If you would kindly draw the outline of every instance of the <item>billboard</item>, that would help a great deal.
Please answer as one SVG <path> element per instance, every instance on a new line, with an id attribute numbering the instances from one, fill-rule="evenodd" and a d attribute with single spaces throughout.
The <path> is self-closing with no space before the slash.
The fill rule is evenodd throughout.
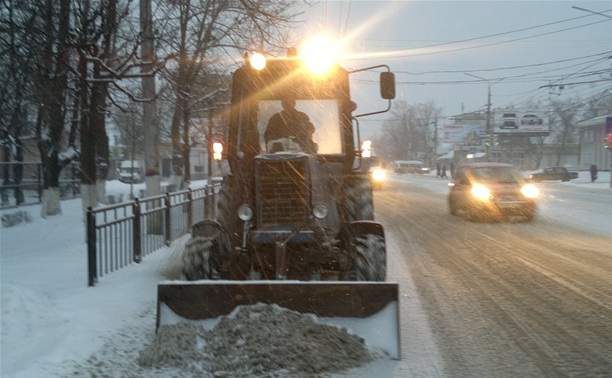
<path id="1" fill-rule="evenodd" d="M 474 122 L 474 123 L 443 125 L 443 142 L 451 144 L 474 145 L 480 145 L 484 136 L 485 126 L 482 124 Z"/>
<path id="2" fill-rule="evenodd" d="M 497 109 L 493 112 L 492 121 L 493 133 L 511 136 L 545 136 L 549 135 L 549 130 L 548 117 L 545 111 L 533 109 Z"/>

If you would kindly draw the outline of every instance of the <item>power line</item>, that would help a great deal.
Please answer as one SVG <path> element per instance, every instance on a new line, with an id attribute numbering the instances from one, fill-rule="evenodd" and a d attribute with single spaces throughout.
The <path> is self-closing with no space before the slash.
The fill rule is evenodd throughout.
<path id="1" fill-rule="evenodd" d="M 440 74 L 453 73 L 476 72 L 489 72 L 520 69 L 543 66 L 556 64 L 574 61 L 579 60 L 606 55 L 606 57 L 601 60 L 606 60 L 612 58 L 612 50 L 596 54 L 579 57 L 539 63 L 515 66 L 486 69 L 457 70 L 448 70 L 426 71 L 417 73 L 405 71 L 394 71 L 397 73 L 404 73 L 409 75 L 418 76 L 428 74 Z"/>
<path id="2" fill-rule="evenodd" d="M 481 48 L 494 46 L 514 42 L 520 41 L 557 33 L 576 29 L 611 21 L 612 20 L 603 20 L 588 24 L 567 28 L 549 32 L 523 37 L 507 40 L 487 43 L 480 45 L 463 47 L 454 49 L 418 53 L 410 54 L 409 51 L 414 50 L 420 50 L 432 47 L 437 47 L 437 45 L 416 48 L 399 51 L 391 51 L 382 53 L 388 59 L 395 59 L 400 58 L 440 54 L 456 52 Z M 370 54 L 376 57 L 382 54 L 379 53 L 375 54 Z M 452 42 L 448 44 L 460 43 L 464 41 L 460 41 L 458 42 Z M 406 52 L 406 54 L 402 55 L 401 54 L 401 53 Z M 394 54 L 400 54 L 400 55 L 392 55 Z"/>
<path id="3" fill-rule="evenodd" d="M 402 58 L 408 56 L 420 56 L 437 54 L 453 52 L 492 46 L 502 44 L 514 42 L 558 33 L 599 24 L 605 22 L 612 21 L 608 19 L 548 32 L 503 41 L 487 43 L 482 45 L 472 46 L 448 50 L 436 51 L 419 53 L 393 56 L 388 54 L 394 54 L 415 50 L 419 50 L 452 45 L 456 44 L 476 41 L 488 38 L 518 33 L 525 31 L 548 27 L 554 25 L 577 20 L 589 17 L 594 17 L 593 13 L 585 16 L 580 16 L 535 26 L 499 33 L 478 37 L 455 41 L 423 46 L 414 48 L 396 51 L 388 51 L 381 53 L 371 54 L 376 56 L 382 54 L 391 59 L 398 58 Z M 606 13 L 612 11 L 612 8 L 599 13 Z"/>

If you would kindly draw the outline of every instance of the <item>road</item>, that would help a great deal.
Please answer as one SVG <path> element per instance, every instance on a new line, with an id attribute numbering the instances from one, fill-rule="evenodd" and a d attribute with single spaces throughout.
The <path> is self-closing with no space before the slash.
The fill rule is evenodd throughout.
<path id="1" fill-rule="evenodd" d="M 583 230 L 552 221 L 536 219 L 533 223 L 475 223 L 449 214 L 443 183 L 434 178 L 425 177 L 391 182 L 384 189 L 375 193 L 376 219 L 384 224 L 389 248 L 390 280 L 406 285 L 406 276 L 410 277 L 430 328 L 434 342 L 442 361 L 444 377 L 612 377 L 612 238 L 600 233 L 588 233 Z M 393 267 L 403 267 L 410 271 L 404 272 Z M 402 336 L 402 343 L 411 343 Z"/>

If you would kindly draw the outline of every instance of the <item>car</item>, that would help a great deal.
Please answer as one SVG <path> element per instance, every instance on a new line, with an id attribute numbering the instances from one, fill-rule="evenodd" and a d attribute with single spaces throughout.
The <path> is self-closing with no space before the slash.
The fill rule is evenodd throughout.
<path id="1" fill-rule="evenodd" d="M 521 125 L 542 125 L 543 123 L 543 119 L 534 114 L 527 114 L 522 117 L 521 121 Z"/>
<path id="2" fill-rule="evenodd" d="M 560 180 L 564 182 L 574 179 L 578 178 L 578 173 L 569 171 L 565 167 L 557 166 L 543 168 L 542 172 L 535 172 L 530 174 L 529 178 L 533 181 L 553 181 Z"/>
<path id="3" fill-rule="evenodd" d="M 386 180 L 386 171 L 384 167 L 382 166 L 375 166 L 370 169 L 369 173 L 372 186 L 373 189 L 382 189 L 383 185 Z"/>
<path id="4" fill-rule="evenodd" d="M 465 213 L 470 220 L 516 216 L 522 216 L 528 221 L 532 221 L 535 216 L 537 201 L 539 190 L 536 185 L 525 179 L 519 170 L 511 164 L 484 162 L 480 163 L 470 163 L 457 165 L 455 178 L 449 184 L 450 190 L 448 198 L 451 215 L 456 215 L 460 212 Z"/>
<path id="5" fill-rule="evenodd" d="M 430 168 L 426 167 L 422 161 L 414 160 L 406 161 L 398 160 L 394 162 L 395 167 L 394 172 L 397 174 L 420 174 L 425 175 L 430 173 Z"/>
<path id="6" fill-rule="evenodd" d="M 500 128 L 503 129 L 516 129 L 517 127 L 516 119 L 517 119 L 516 113 L 503 113 L 502 118 L 502 124 Z"/>

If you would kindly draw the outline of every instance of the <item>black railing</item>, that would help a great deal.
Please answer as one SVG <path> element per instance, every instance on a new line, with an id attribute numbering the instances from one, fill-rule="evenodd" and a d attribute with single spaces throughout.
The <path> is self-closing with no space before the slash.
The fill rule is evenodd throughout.
<path id="1" fill-rule="evenodd" d="M 38 204 L 42 202 L 42 195 L 44 184 L 43 170 L 42 163 L 38 162 L 0 162 L 0 209 L 7 209 L 22 206 Z M 78 162 L 73 162 L 63 168 L 59 180 L 60 199 L 66 199 L 76 198 L 80 196 L 80 167 Z"/>
<path id="2" fill-rule="evenodd" d="M 156 251 L 189 232 L 191 225 L 205 219 L 216 219 L 217 215 L 216 211 L 217 195 L 220 185 L 214 184 L 197 189 L 182 191 L 140 199 L 129 202 L 92 209 L 88 207 L 87 216 L 88 276 L 88 285 L 93 287 L 100 277 L 131 264 L 140 262 L 143 257 Z"/>

